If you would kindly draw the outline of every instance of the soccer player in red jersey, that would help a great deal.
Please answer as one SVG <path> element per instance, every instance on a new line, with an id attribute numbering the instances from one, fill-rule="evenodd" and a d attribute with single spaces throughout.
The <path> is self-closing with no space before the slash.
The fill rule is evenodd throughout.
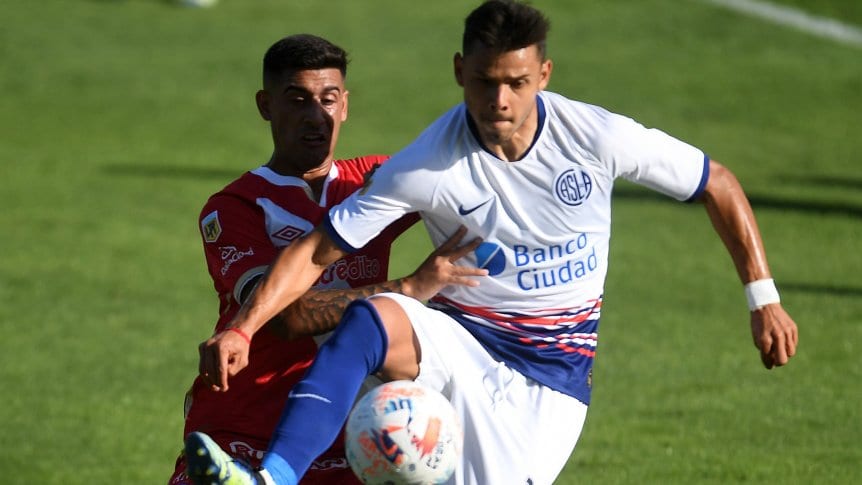
<path id="1" fill-rule="evenodd" d="M 264 56 L 263 89 L 257 92 L 256 101 L 261 117 L 270 123 L 275 150 L 267 164 L 245 173 L 207 200 L 199 219 L 207 265 L 219 298 L 219 316 L 214 333 L 222 332 L 281 249 L 315 228 L 326 216 L 328 209 L 362 186 L 368 175 L 388 157 L 368 156 L 336 161 L 333 157 L 341 123 L 347 119 L 348 93 L 344 85 L 347 60 L 345 51 L 324 39 L 306 34 L 286 37 L 273 44 Z M 417 215 L 409 213 L 362 250 L 330 265 L 311 291 L 272 320 L 255 337 L 245 370 L 231 378 L 228 392 L 215 392 L 199 375 L 186 396 L 184 436 L 193 431 L 204 431 L 236 458 L 255 466 L 260 462 L 291 387 L 300 379 L 316 354 L 319 339 L 336 325 L 343 309 L 353 299 L 392 290 L 425 299 L 447 284 L 457 284 L 466 271 L 450 263 L 476 248 L 477 242 L 458 247 L 463 230 L 455 234 L 448 245 L 435 251 L 413 275 L 387 282 L 390 247 L 395 238 L 419 219 Z M 340 439 L 314 462 L 304 482 L 328 484 L 358 483 L 344 458 L 343 443 Z M 186 459 L 181 455 L 168 485 L 191 485 Z M 284 325 L 284 321 L 302 322 L 301 327 Z"/>

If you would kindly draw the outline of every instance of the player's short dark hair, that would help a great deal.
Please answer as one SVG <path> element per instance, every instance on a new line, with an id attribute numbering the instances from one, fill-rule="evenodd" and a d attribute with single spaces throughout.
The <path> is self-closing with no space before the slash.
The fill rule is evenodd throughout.
<path id="1" fill-rule="evenodd" d="M 467 56 L 473 49 L 480 47 L 488 48 L 498 53 L 502 53 L 527 47 L 532 45 L 536 45 L 543 60 L 546 54 L 546 42 L 547 34 L 550 28 L 550 22 L 542 12 L 525 3 L 511 0 L 487 0 L 469 14 L 465 21 L 465 26 L 462 43 L 462 53 Z"/>
<path id="2" fill-rule="evenodd" d="M 281 79 L 285 74 L 302 70 L 313 70 L 331 68 L 339 69 L 343 77 L 346 77 L 348 60 L 347 54 L 342 48 L 323 38 L 309 34 L 297 34 L 282 38 L 273 44 L 267 51 L 263 60 L 263 78 L 264 82 Z"/>

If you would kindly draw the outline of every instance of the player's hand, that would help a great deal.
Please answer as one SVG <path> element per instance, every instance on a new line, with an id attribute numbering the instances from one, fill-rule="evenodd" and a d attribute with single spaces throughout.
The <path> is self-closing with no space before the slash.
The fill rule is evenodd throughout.
<path id="1" fill-rule="evenodd" d="M 222 331 L 199 345 L 199 372 L 205 383 L 211 386 L 213 391 L 228 391 L 228 378 L 235 375 L 248 365 L 250 343 L 238 333 L 233 331 Z"/>
<path id="2" fill-rule="evenodd" d="M 795 354 L 798 342 L 798 330 L 795 323 L 779 303 L 767 305 L 760 309 L 751 312 L 751 328 L 755 346 L 760 350 L 762 362 L 767 369 L 771 369 L 775 366 L 782 366 L 788 363 L 789 359 Z"/>
<path id="3" fill-rule="evenodd" d="M 404 294 L 420 300 L 427 300 L 435 295 L 446 286 L 455 284 L 474 287 L 479 285 L 479 281 L 473 278 L 489 274 L 486 269 L 456 265 L 453 263 L 476 249 L 482 242 L 482 238 L 476 238 L 462 246 L 458 246 L 468 230 L 462 225 L 449 239 L 433 252 L 429 256 L 412 275 L 404 278 Z"/>

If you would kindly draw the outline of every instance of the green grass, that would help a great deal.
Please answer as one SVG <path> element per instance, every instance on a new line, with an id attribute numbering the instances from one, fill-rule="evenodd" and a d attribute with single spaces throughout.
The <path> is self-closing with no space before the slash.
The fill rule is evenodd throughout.
<path id="1" fill-rule="evenodd" d="M 194 10 L 155 0 L 0 2 L 0 228 L 0 384 L 0 470 L 8 484 L 61 484 L 165 483 L 180 445 L 183 394 L 197 370 L 197 343 L 210 334 L 217 306 L 203 262 L 195 217 L 208 195 L 269 156 L 270 136 L 253 105 L 263 51 L 279 36 L 300 31 L 318 32 L 350 50 L 351 116 L 342 133 L 339 155 L 396 151 L 460 97 L 451 74 L 451 55 L 458 49 L 462 19 L 473 2 L 330 1 L 224 0 L 214 9 Z M 614 208 L 614 234 L 592 408 L 581 441 L 559 483 L 853 483 L 860 475 L 862 418 L 862 251 L 862 171 L 859 167 L 862 51 L 696 2 L 535 0 L 552 17 L 553 90 L 627 114 L 694 143 L 733 169 L 751 194 L 785 305 L 800 325 L 800 353 L 788 368 L 763 371 L 750 340 L 744 298 L 731 264 L 700 207 L 673 203 L 621 182 Z M 422 231 L 412 231 L 401 245 L 392 272 L 403 275 L 423 259 L 427 243 Z M 783 2 L 859 25 L 862 18 L 857 2 Z"/>

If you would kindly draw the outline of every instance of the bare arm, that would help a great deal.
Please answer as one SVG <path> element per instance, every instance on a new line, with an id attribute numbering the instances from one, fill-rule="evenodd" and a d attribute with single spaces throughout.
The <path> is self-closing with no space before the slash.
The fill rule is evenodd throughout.
<path id="1" fill-rule="evenodd" d="M 320 335 L 333 330 L 338 323 L 341 315 L 349 303 L 356 299 L 369 297 L 375 294 L 387 292 L 394 292 L 403 293 L 404 282 L 402 278 L 381 283 L 349 289 L 311 289 L 298 300 L 289 306 L 268 322 L 267 326 L 278 335 L 286 339 L 293 339 L 306 336 Z"/>
<path id="2" fill-rule="evenodd" d="M 714 161 L 710 161 L 710 176 L 701 199 L 715 229 L 731 256 L 740 279 L 745 284 L 759 280 L 771 278 L 762 239 L 752 210 L 744 191 L 736 178 L 727 168 Z M 795 323 L 779 303 L 773 303 L 751 311 L 751 327 L 755 346 L 760 350 L 762 360 L 766 368 L 785 365 L 795 353 L 798 340 L 798 331 Z"/>
<path id="3" fill-rule="evenodd" d="M 290 338 L 322 334 L 335 329 L 346 306 L 354 300 L 386 292 L 396 292 L 421 300 L 425 300 L 433 296 L 445 286 L 451 284 L 474 286 L 479 283 L 470 277 L 485 275 L 486 270 L 457 266 L 452 263 L 476 249 L 482 240 L 476 239 L 462 246 L 458 246 L 466 232 L 466 228 L 461 227 L 451 238 L 430 254 L 414 273 L 408 276 L 380 283 L 349 289 L 310 290 L 276 316 L 269 324 L 279 335 Z"/>
<path id="4" fill-rule="evenodd" d="M 251 339 L 256 332 L 268 321 L 290 337 L 324 333 L 336 326 L 345 307 L 352 300 L 385 291 L 396 291 L 421 300 L 428 299 L 450 283 L 476 287 L 479 283 L 473 277 L 486 275 L 488 270 L 454 265 L 455 261 L 475 250 L 482 240 L 476 239 L 462 246 L 457 245 L 467 232 L 463 227 L 432 253 L 412 275 L 400 279 L 355 289 L 321 290 L 305 292 L 316 280 L 325 267 L 345 255 L 323 231 L 318 229 L 286 248 L 278 257 L 226 330 L 199 345 L 200 358 L 199 373 L 214 390 L 228 390 L 228 379 L 247 366 Z"/>
<path id="5" fill-rule="evenodd" d="M 345 254 L 322 229 L 318 228 L 281 251 L 249 297 L 243 304 L 235 317 L 226 327 L 231 330 L 221 332 L 199 345 L 199 373 L 213 389 L 226 391 L 228 378 L 247 366 L 250 340 L 259 329 L 287 306 L 294 302 L 308 290 L 327 266 Z"/>
<path id="6" fill-rule="evenodd" d="M 281 251 L 232 321 L 226 327 L 237 328 L 251 337 L 267 322 L 303 296 L 311 287 L 328 265 L 348 254 L 338 247 L 323 229 L 317 228 Z"/>

